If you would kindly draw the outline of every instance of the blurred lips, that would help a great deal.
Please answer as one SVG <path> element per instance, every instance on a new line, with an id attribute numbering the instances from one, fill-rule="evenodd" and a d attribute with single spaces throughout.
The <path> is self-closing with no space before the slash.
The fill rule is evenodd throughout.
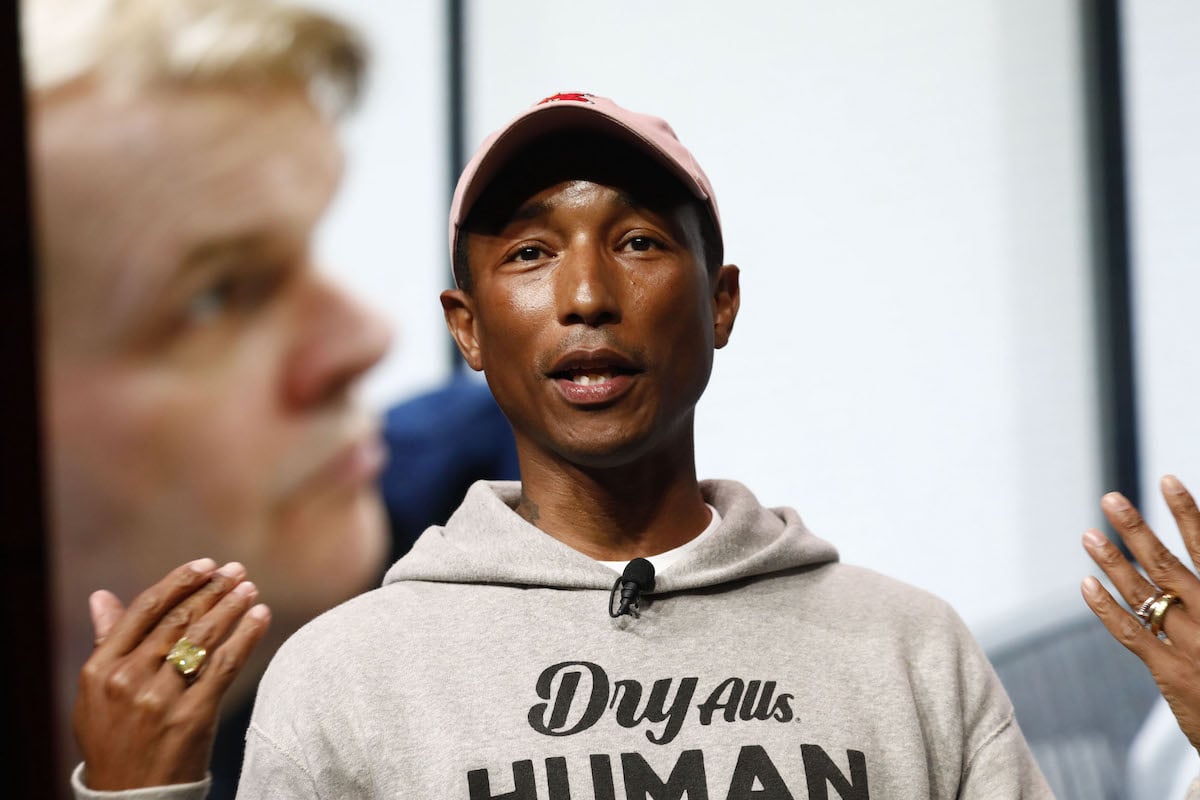
<path id="1" fill-rule="evenodd" d="M 370 434 L 347 444 L 335 453 L 317 473 L 316 479 L 323 483 L 350 486 L 368 483 L 372 481 L 378 476 L 386 461 L 386 449 L 377 431 L 372 431 Z"/>
<path id="2" fill-rule="evenodd" d="M 330 446 L 309 445 L 286 469 L 283 481 L 283 494 L 334 489 L 356 489 L 370 484 L 377 478 L 387 460 L 387 451 L 377 427 L 373 424 L 354 424 L 354 433 L 339 435 Z"/>

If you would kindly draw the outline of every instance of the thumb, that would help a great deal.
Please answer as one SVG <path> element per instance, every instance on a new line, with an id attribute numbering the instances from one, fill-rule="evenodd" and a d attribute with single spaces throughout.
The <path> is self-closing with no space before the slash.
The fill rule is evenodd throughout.
<path id="1" fill-rule="evenodd" d="M 107 590 L 99 590 L 92 593 L 89 598 L 89 606 L 91 618 L 95 634 L 95 642 L 98 646 L 107 636 L 116 624 L 124 615 L 125 609 L 120 600 L 111 592 Z"/>

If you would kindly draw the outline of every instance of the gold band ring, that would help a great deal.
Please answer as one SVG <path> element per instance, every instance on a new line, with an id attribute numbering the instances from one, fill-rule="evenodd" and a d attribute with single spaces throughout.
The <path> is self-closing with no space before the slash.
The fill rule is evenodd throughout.
<path id="1" fill-rule="evenodd" d="M 1170 593 L 1162 593 L 1152 602 L 1148 610 L 1148 620 L 1151 633 L 1157 637 L 1161 637 L 1163 633 L 1163 620 L 1168 609 L 1173 605 L 1180 602 L 1179 598 Z"/>
<path id="2" fill-rule="evenodd" d="M 205 649 L 192 643 L 186 636 L 180 638 L 165 657 L 165 661 L 172 664 L 181 675 L 186 678 L 192 678 L 202 665 L 207 654 Z"/>

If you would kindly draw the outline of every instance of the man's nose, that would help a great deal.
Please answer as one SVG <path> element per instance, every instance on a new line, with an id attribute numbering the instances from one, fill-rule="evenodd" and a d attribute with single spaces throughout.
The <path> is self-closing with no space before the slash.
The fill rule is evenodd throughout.
<path id="1" fill-rule="evenodd" d="M 568 249 L 562 256 L 556 275 L 556 287 L 559 322 L 564 325 L 582 324 L 594 327 L 619 322 L 621 317 L 619 267 L 603 247 L 591 242 Z"/>
<path id="2" fill-rule="evenodd" d="M 382 315 L 364 305 L 340 287 L 323 277 L 319 276 L 306 288 L 297 315 L 297 324 L 301 329 L 288 358 L 285 387 L 286 400 L 292 407 L 305 407 L 324 403 L 345 393 L 364 373 L 385 355 L 392 339 L 391 326 Z"/>

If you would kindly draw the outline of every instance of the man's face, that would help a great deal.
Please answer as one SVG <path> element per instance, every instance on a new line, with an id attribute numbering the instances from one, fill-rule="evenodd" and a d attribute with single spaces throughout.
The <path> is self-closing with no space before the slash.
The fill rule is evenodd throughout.
<path id="1" fill-rule="evenodd" d="M 698 214 L 694 204 L 645 202 L 646 195 L 617 178 L 605 182 L 570 178 L 517 196 L 484 231 L 467 233 L 472 283 L 471 293 L 448 292 L 448 318 L 471 367 L 484 370 L 495 396 L 512 423 L 523 457 L 542 455 L 586 467 L 616 467 L 658 451 L 690 458 L 694 407 L 709 379 L 714 348 L 725 345 L 737 308 L 737 269 L 726 266 L 714 277 L 705 269 Z"/>
<path id="2" fill-rule="evenodd" d="M 383 517 L 373 482 L 384 458 L 374 421 L 349 396 L 356 379 L 385 353 L 389 329 L 316 271 L 310 255 L 310 238 L 340 179 L 340 153 L 332 129 L 298 91 L 246 96 L 223 90 L 165 90 L 122 99 L 74 88 L 34 103 L 32 144 L 42 273 L 46 423 L 61 612 L 76 630 L 86 617 L 86 593 L 108 587 L 127 600 L 179 562 L 203 556 L 244 562 L 282 633 L 367 585 L 378 573 L 385 548 Z"/>

